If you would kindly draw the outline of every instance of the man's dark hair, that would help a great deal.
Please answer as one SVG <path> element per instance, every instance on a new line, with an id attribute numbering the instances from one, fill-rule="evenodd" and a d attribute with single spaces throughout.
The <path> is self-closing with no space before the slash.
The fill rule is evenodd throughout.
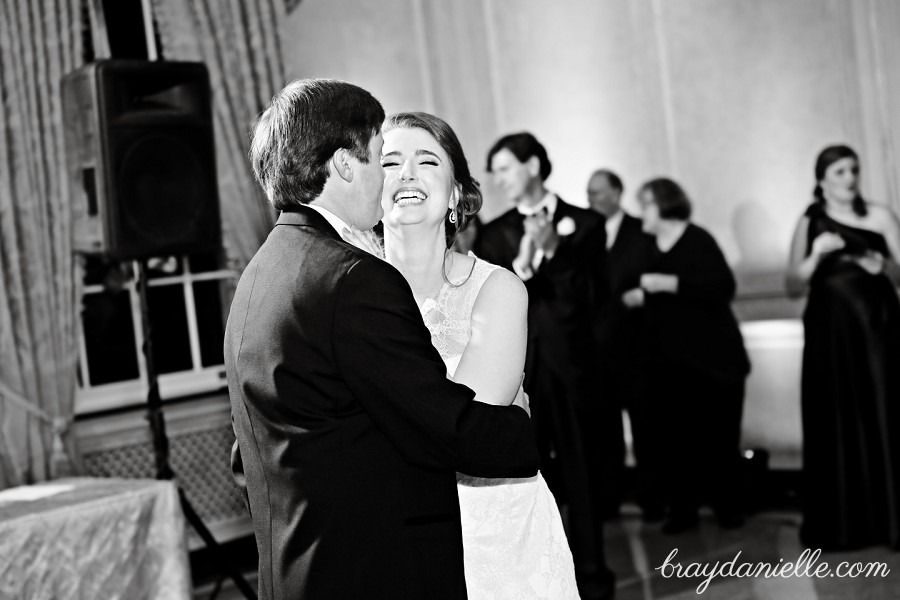
<path id="1" fill-rule="evenodd" d="M 651 193 L 658 208 L 660 218 L 665 219 L 688 221 L 691 215 L 692 208 L 689 198 L 681 187 L 671 179 L 665 178 L 658 178 L 646 182 L 639 192 L 647 191 Z"/>
<path id="2" fill-rule="evenodd" d="M 491 172 L 491 164 L 493 156 L 503 149 L 509 150 L 522 164 L 534 156 L 538 157 L 540 164 L 540 178 L 545 181 L 551 173 L 552 167 L 545 148 L 531 133 L 521 132 L 501 137 L 488 151 L 486 171 Z"/>
<path id="3" fill-rule="evenodd" d="M 253 126 L 249 156 L 254 173 L 270 202 L 277 210 L 288 210 L 316 199 L 322 192 L 329 174 L 328 162 L 338 149 L 347 149 L 355 158 L 364 163 L 369 162 L 369 142 L 380 130 L 385 114 L 381 104 L 367 91 L 357 86 L 341 81 L 324 79 L 306 79 L 292 82 L 274 96 L 268 108 L 262 113 Z"/>
<path id="4" fill-rule="evenodd" d="M 594 172 L 592 176 L 599 175 L 605 176 L 610 186 L 621 194 L 624 190 L 624 186 L 620 177 L 612 171 L 607 169 L 599 169 Z"/>

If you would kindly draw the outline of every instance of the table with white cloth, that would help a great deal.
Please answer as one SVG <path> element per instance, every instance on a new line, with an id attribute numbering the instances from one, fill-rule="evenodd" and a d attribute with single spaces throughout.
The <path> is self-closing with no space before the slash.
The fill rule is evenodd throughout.
<path id="1" fill-rule="evenodd" d="M 148 600 L 155 599 L 178 600 L 191 598 L 191 582 L 185 531 L 185 522 L 175 484 L 169 481 L 79 478 L 70 478 L 0 491 L 0 600 Z"/>

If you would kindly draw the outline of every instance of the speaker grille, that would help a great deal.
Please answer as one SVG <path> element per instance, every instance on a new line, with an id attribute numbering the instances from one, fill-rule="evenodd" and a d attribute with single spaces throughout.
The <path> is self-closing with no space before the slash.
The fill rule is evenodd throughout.
<path id="1" fill-rule="evenodd" d="M 140 138 L 126 154 L 121 163 L 121 179 L 123 186 L 122 218 L 128 229 L 148 242 L 164 246 L 189 242 L 198 225 L 197 221 L 203 214 L 208 192 L 204 167 L 194 151 L 182 138 L 165 135 Z"/>

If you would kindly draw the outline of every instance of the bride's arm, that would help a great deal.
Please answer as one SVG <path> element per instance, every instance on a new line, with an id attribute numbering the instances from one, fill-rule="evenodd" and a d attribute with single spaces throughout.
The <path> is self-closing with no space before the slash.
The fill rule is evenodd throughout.
<path id="1" fill-rule="evenodd" d="M 513 402 L 520 385 L 524 366 L 527 337 L 527 293 L 524 285 L 518 277 L 504 269 L 496 269 L 485 281 L 476 299 L 472 313 L 472 327 L 471 336 L 453 377 L 454 381 L 464 384 L 476 392 L 476 400 L 495 405 L 507 405 Z"/>

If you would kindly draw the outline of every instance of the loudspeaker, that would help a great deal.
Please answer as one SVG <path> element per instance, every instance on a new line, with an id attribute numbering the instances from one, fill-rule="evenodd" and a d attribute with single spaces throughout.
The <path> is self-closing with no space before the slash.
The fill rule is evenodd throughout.
<path id="1" fill-rule="evenodd" d="M 217 251 L 220 243 L 220 224 L 208 69 L 202 63 L 155 61 L 106 60 L 95 62 L 64 76 L 62 83 L 62 100 L 68 173 L 72 191 L 75 246 L 77 252 L 106 255 L 119 260 Z"/>

